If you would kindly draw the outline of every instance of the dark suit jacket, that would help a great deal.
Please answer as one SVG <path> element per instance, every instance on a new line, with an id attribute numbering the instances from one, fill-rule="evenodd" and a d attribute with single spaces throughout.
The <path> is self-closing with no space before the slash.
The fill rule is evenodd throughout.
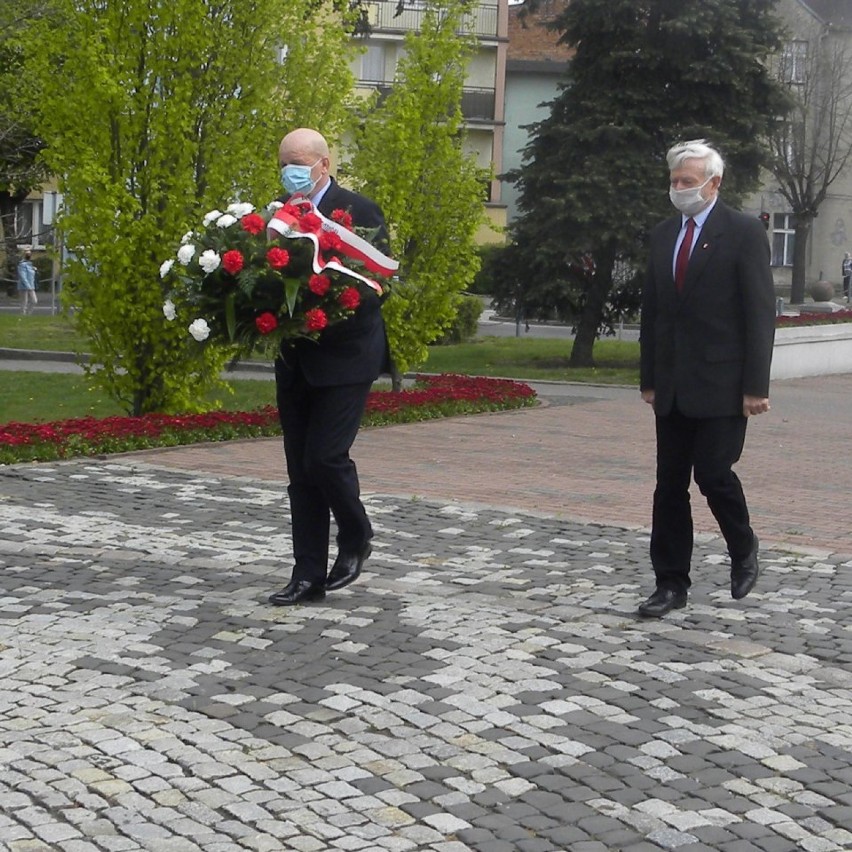
<path id="1" fill-rule="evenodd" d="M 285 388 L 291 383 L 295 370 L 301 370 L 308 384 L 317 387 L 361 384 L 374 381 L 381 373 L 389 371 L 388 344 L 378 296 L 367 294 L 362 296 L 362 303 L 352 317 L 324 330 L 316 342 L 301 338 L 292 345 L 283 347 L 276 364 L 276 378 Z M 319 211 L 328 218 L 335 209 L 341 209 L 350 213 L 355 227 L 377 230 L 373 243 L 383 251 L 388 251 L 388 236 L 384 217 L 378 205 L 361 195 L 341 187 L 333 180 L 318 206 Z"/>
<path id="2" fill-rule="evenodd" d="M 683 292 L 677 294 L 672 272 L 674 248 L 682 220 L 679 214 L 659 224 L 651 234 L 649 266 L 644 286 L 641 320 L 641 390 L 655 390 L 655 413 L 661 417 L 670 413 L 676 398 L 679 411 L 689 417 L 700 418 L 741 415 L 744 394 L 767 398 L 775 323 L 775 299 L 768 242 L 764 228 L 756 217 L 746 216 L 717 200 L 701 231 L 689 262 Z"/>

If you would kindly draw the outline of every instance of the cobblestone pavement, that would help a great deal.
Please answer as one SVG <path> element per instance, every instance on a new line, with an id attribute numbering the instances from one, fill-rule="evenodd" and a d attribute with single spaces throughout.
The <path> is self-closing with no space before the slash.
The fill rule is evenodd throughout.
<path id="1" fill-rule="evenodd" d="M 0 847 L 4 850 L 131 850 L 231 852 L 236 850 L 486 852 L 640 852 L 657 849 L 826 852 L 852 848 L 852 583 L 849 557 L 767 547 L 758 590 L 741 603 L 729 599 L 726 565 L 716 539 L 703 535 L 696 548 L 694 590 L 689 607 L 659 622 L 635 619 L 636 602 L 648 591 L 647 534 L 642 530 L 450 500 L 367 495 L 376 533 L 374 553 L 358 583 L 316 605 L 281 610 L 265 604 L 267 594 L 287 581 L 290 551 L 284 483 L 231 474 L 166 468 L 153 457 L 128 457 L 0 468 L 0 558 L 3 580 L 0 632 Z"/>

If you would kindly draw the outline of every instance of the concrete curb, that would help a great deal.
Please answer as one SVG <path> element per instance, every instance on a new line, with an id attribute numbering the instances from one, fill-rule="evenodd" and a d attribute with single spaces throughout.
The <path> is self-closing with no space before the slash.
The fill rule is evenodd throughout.
<path id="1" fill-rule="evenodd" d="M 0 348 L 0 358 L 11 360 L 34 361 L 46 361 L 75 362 L 79 360 L 89 361 L 90 356 L 84 354 L 78 358 L 76 354 L 71 352 L 38 350 L 32 350 L 9 348 Z"/>
<path id="2" fill-rule="evenodd" d="M 87 363 L 91 362 L 91 356 L 85 353 L 78 356 L 76 353 L 60 351 L 40 350 L 31 350 L 0 347 L 0 359 L 19 361 L 35 361 L 73 363 Z M 240 361 L 233 365 L 226 367 L 225 372 L 264 372 L 272 373 L 274 369 L 272 362 Z"/>

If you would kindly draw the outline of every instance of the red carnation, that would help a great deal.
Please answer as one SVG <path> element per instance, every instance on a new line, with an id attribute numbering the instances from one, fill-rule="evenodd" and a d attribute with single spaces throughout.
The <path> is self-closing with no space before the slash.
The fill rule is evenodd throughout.
<path id="1" fill-rule="evenodd" d="M 222 265 L 226 272 L 233 276 L 237 275 L 242 270 L 244 263 L 244 259 L 242 254 L 237 250 L 228 250 L 222 257 Z"/>
<path id="2" fill-rule="evenodd" d="M 250 234 L 255 235 L 261 233 L 266 227 L 265 223 L 262 217 L 255 213 L 245 215 L 241 220 L 241 225 L 244 230 Z"/>
<path id="3" fill-rule="evenodd" d="M 289 252 L 278 247 L 274 247 L 268 250 L 266 257 L 270 266 L 275 269 L 280 269 L 288 265 L 290 258 Z"/>
<path id="4" fill-rule="evenodd" d="M 328 291 L 331 285 L 331 280 L 326 276 L 314 274 L 309 278 L 308 285 L 309 289 L 315 294 L 319 296 L 324 296 Z"/>
<path id="5" fill-rule="evenodd" d="M 359 306 L 361 299 L 358 289 L 354 287 L 348 287 L 339 295 L 339 302 L 345 309 L 354 310 Z"/>
<path id="6" fill-rule="evenodd" d="M 294 218 L 299 218 L 303 215 L 304 211 L 303 207 L 290 203 L 286 203 L 281 210 L 282 214 L 284 214 Z"/>
<path id="7" fill-rule="evenodd" d="M 330 251 L 336 251 L 342 249 L 342 242 L 338 234 L 332 231 L 324 231 L 319 234 L 319 246 L 321 250 L 325 252 Z"/>
<path id="8" fill-rule="evenodd" d="M 299 221 L 299 229 L 304 233 L 316 233 L 322 228 L 322 221 L 317 214 L 310 212 L 302 215 Z"/>
<path id="9" fill-rule="evenodd" d="M 255 324 L 261 335 L 266 335 L 272 332 L 278 325 L 277 319 L 273 313 L 269 312 L 265 312 L 257 317 L 255 320 Z"/>
<path id="10" fill-rule="evenodd" d="M 328 320 L 325 312 L 319 308 L 315 308 L 305 312 L 305 322 L 306 328 L 309 332 L 320 331 L 327 326 Z"/>
<path id="11" fill-rule="evenodd" d="M 341 209 L 335 209 L 331 215 L 331 219 L 351 231 L 353 227 L 353 222 L 351 214 Z"/>

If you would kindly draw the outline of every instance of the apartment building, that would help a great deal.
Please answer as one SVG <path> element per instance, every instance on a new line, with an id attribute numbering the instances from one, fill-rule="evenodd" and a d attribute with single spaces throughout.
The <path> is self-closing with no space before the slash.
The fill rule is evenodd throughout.
<path id="1" fill-rule="evenodd" d="M 466 19 L 462 32 L 476 37 L 477 48 L 468 65 L 462 100 L 462 110 L 465 122 L 465 150 L 476 155 L 477 161 L 483 167 L 491 167 L 494 175 L 489 187 L 486 210 L 490 222 L 497 230 L 483 228 L 479 235 L 481 241 L 502 240 L 500 232 L 506 223 L 506 208 L 502 198 L 503 186 L 498 178 L 503 166 L 505 79 L 508 21 L 508 0 L 480 0 Z M 397 64 L 403 54 L 406 32 L 419 31 L 427 3 L 422 0 L 403 0 L 401 5 L 395 0 L 368 0 L 367 6 L 371 33 L 365 40 L 366 51 L 357 58 L 353 67 L 359 88 L 383 91 L 393 86 Z"/>

